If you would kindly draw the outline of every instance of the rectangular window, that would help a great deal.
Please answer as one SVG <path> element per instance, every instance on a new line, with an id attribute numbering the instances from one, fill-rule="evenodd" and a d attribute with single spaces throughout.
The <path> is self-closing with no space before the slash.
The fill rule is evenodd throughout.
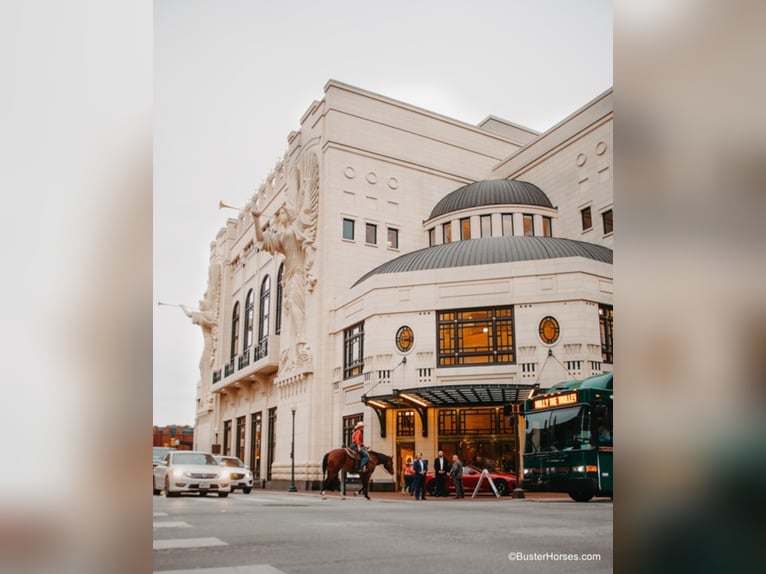
<path id="1" fill-rule="evenodd" d="M 497 412 L 495 409 L 481 408 L 468 408 L 460 410 L 459 428 L 462 434 L 492 434 L 497 432 Z"/>
<path id="2" fill-rule="evenodd" d="M 428 230 L 428 238 L 429 246 L 433 246 L 436 245 L 435 234 L 435 228 L 432 228 Z"/>
<path id="3" fill-rule="evenodd" d="M 267 465 L 266 480 L 272 480 L 272 469 L 275 458 L 276 448 L 276 435 L 277 413 L 277 407 L 273 407 L 268 410 L 268 420 Z"/>
<path id="4" fill-rule="evenodd" d="M 354 220 L 343 218 L 343 239 L 354 240 L 354 227 L 355 223 Z"/>
<path id="5" fill-rule="evenodd" d="M 602 362 L 607 363 L 613 363 L 613 306 L 607 305 L 599 305 L 599 316 L 600 332 L 602 352 Z"/>
<path id="6" fill-rule="evenodd" d="M 363 360 L 364 324 L 363 322 L 349 328 L 344 331 L 344 380 L 361 374 L 364 366 Z"/>
<path id="7" fill-rule="evenodd" d="M 456 409 L 439 409 L 438 414 L 438 431 L 439 435 L 456 435 L 459 433 L 457 423 L 458 418 Z"/>
<path id="8" fill-rule="evenodd" d="M 513 328 L 513 307 L 497 307 L 492 308 L 457 310 L 437 312 L 437 331 L 439 339 L 438 366 L 442 367 L 449 366 L 492 364 L 506 364 L 515 362 Z"/>
<path id="9" fill-rule="evenodd" d="M 443 243 L 450 243 L 451 241 L 451 222 L 449 222 L 442 225 L 443 239 Z"/>
<path id="10" fill-rule="evenodd" d="M 542 235 L 545 237 L 552 237 L 552 218 L 543 216 L 542 221 L 542 227 L 543 225 Z"/>
<path id="11" fill-rule="evenodd" d="M 582 230 L 585 231 L 592 229 L 592 216 L 590 207 L 587 207 L 581 210 Z"/>
<path id="12" fill-rule="evenodd" d="M 461 240 L 466 240 L 471 238 L 471 231 L 470 218 L 464 218 L 460 220 Z"/>
<path id="13" fill-rule="evenodd" d="M 613 212 L 610 208 L 610 210 L 606 211 L 602 214 L 602 218 L 604 233 L 605 235 L 613 232 Z"/>
<path id="14" fill-rule="evenodd" d="M 243 461 L 245 460 L 245 451 L 246 417 L 242 416 L 236 418 L 236 424 L 235 447 L 234 451 L 236 456 Z"/>
<path id="15" fill-rule="evenodd" d="M 366 243 L 371 244 L 377 244 L 377 225 L 369 223 L 366 223 L 365 228 L 365 239 Z"/>
<path id="16" fill-rule="evenodd" d="M 502 236 L 513 236 L 513 218 L 512 214 L 502 214 Z"/>
<path id="17" fill-rule="evenodd" d="M 250 469 L 252 470 L 254 479 L 260 479 L 261 446 L 262 436 L 262 412 L 260 411 L 251 415 L 251 430 L 250 459 Z"/>
<path id="18" fill-rule="evenodd" d="M 524 236 L 534 236 L 534 228 L 533 215 L 529 214 L 523 214 L 523 220 Z"/>
<path id="19" fill-rule="evenodd" d="M 388 228 L 387 235 L 387 247 L 394 249 L 399 249 L 399 230 L 394 228 Z"/>
<path id="20" fill-rule="evenodd" d="M 492 234 L 491 215 L 481 215 L 480 218 L 481 237 L 491 237 Z"/>
<path id="21" fill-rule="evenodd" d="M 397 424 L 397 436 L 415 436 L 415 422 L 414 411 L 408 410 L 407 411 L 399 410 L 397 413 L 396 426 Z"/>

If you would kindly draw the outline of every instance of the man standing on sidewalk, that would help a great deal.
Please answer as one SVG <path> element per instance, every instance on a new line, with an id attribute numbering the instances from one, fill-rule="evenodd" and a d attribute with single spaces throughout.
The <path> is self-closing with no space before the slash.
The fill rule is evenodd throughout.
<path id="1" fill-rule="evenodd" d="M 456 453 L 453 457 L 453 462 L 449 473 L 452 478 L 456 491 L 456 498 L 459 499 L 464 498 L 463 481 L 463 465 Z"/>
<path id="2" fill-rule="evenodd" d="M 448 462 L 444 456 L 443 450 L 439 450 L 434 464 L 435 476 L 434 480 L 435 482 L 435 495 L 438 497 L 447 497 L 446 482 L 446 477 L 449 470 Z"/>
<path id="3" fill-rule="evenodd" d="M 415 472 L 414 481 L 414 495 L 416 500 L 425 500 L 425 481 L 428 468 L 428 461 L 422 459 L 422 452 L 417 452 L 415 461 L 413 463 L 413 467 Z"/>

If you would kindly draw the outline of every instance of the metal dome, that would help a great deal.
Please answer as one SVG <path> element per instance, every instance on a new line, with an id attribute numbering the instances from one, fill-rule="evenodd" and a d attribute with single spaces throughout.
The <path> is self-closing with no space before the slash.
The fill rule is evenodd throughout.
<path id="1" fill-rule="evenodd" d="M 354 287 L 374 275 L 382 274 L 492 264 L 510 263 L 520 261 L 540 260 L 573 257 L 582 257 L 610 264 L 613 262 L 613 252 L 609 248 L 585 242 L 561 238 L 526 236 L 504 236 L 472 239 L 443 244 L 422 249 L 400 256 L 377 267 L 364 275 L 354 283 Z"/>
<path id="2" fill-rule="evenodd" d="M 518 204 L 531 205 L 552 208 L 553 206 L 545 193 L 538 187 L 528 182 L 513 180 L 498 179 L 500 180 L 485 180 L 466 185 L 450 193 L 439 201 L 430 214 L 429 219 L 464 209 L 488 205 L 509 204 Z"/>

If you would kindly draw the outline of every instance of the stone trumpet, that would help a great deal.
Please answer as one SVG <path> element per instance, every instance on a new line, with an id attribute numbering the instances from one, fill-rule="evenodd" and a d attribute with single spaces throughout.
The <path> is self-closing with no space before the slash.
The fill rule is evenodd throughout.
<path id="1" fill-rule="evenodd" d="M 238 211 L 241 209 L 227 204 L 223 201 L 219 200 L 218 208 L 221 209 L 226 208 L 233 209 Z"/>

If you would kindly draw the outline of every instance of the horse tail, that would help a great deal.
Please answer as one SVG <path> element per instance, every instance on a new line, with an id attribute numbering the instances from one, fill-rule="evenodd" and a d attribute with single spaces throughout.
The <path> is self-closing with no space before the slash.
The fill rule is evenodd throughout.
<path id="1" fill-rule="evenodd" d="M 323 478 L 324 476 L 326 479 L 327 468 L 328 464 L 329 452 L 323 456 L 322 463 Z"/>

